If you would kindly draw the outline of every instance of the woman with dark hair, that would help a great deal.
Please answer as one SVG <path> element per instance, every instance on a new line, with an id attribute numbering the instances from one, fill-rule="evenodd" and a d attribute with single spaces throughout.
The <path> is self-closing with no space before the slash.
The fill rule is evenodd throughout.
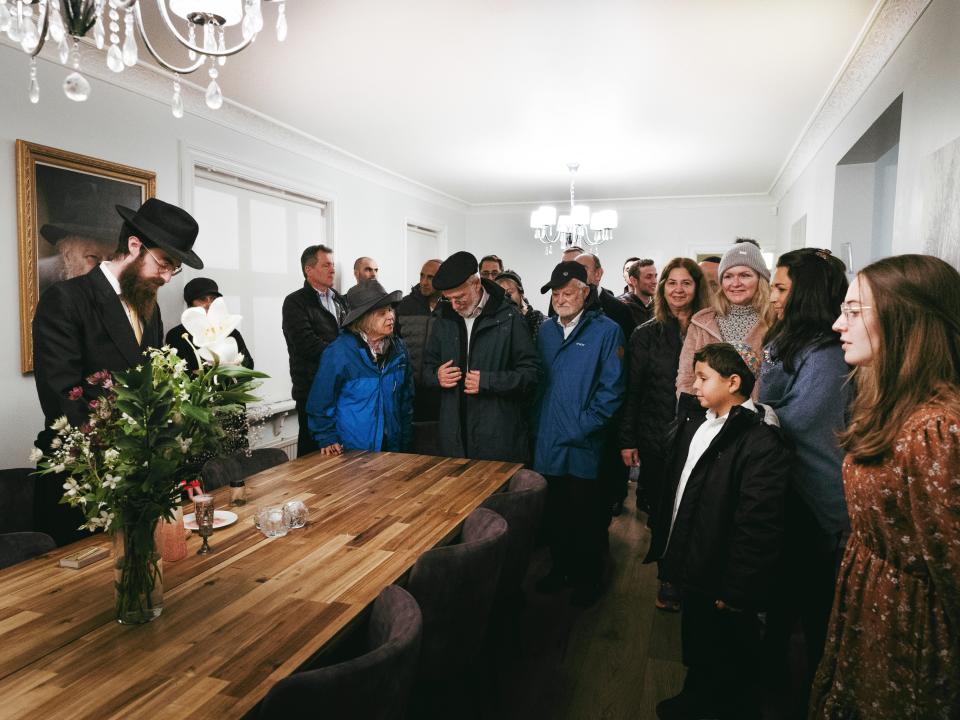
<path id="1" fill-rule="evenodd" d="M 781 255 L 771 282 L 770 301 L 778 319 L 764 337 L 764 357 L 761 373 L 760 401 L 775 410 L 785 436 L 794 451 L 794 470 L 786 501 L 786 525 L 780 575 L 768 608 L 765 648 L 767 672 L 778 686 L 788 683 L 788 649 L 793 626 L 800 618 L 806 644 L 807 674 L 799 707 L 805 707 L 812 677 L 823 651 L 836 579 L 836 572 L 849 524 L 841 471 L 843 455 L 836 436 L 846 427 L 845 414 L 849 401 L 848 367 L 832 324 L 848 287 L 844 264 L 825 250 L 803 248 Z"/>
<path id="2" fill-rule="evenodd" d="M 637 486 L 637 508 L 649 513 L 651 507 L 656 507 L 661 486 L 668 427 L 675 416 L 676 396 L 674 391 L 680 354 L 691 317 L 708 304 L 708 286 L 696 262 L 688 258 L 673 258 L 663 269 L 655 292 L 653 318 L 634 330 L 629 339 L 629 382 L 619 433 L 622 462 L 628 467 L 641 466 Z M 678 609 L 678 603 L 666 587 L 658 598 L 658 605 L 664 609 Z"/>
<path id="3" fill-rule="evenodd" d="M 352 287 L 345 297 L 347 309 L 340 335 L 324 351 L 308 397 L 306 408 L 310 431 L 322 455 L 339 455 L 346 449 L 385 451 L 407 451 L 412 439 L 413 395 L 413 376 L 406 348 L 402 340 L 393 335 L 395 320 L 394 309 L 403 295 L 399 290 L 389 294 L 377 280 L 369 280 Z"/>
<path id="4" fill-rule="evenodd" d="M 846 363 L 855 366 L 856 395 L 852 404 L 848 429 L 839 438 L 847 452 L 842 471 L 852 529 L 841 566 L 825 651 L 813 687 L 810 717 L 819 719 L 862 718 L 880 719 L 960 718 L 960 272 L 932 255 L 901 255 L 880 260 L 862 269 L 850 286 L 833 329 L 839 332 Z"/>

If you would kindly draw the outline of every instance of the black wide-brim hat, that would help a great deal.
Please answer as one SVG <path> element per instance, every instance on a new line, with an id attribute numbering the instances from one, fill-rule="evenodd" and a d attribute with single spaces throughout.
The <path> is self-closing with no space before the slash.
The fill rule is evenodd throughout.
<path id="1" fill-rule="evenodd" d="M 192 249 L 199 231 L 198 224 L 190 214 L 183 209 L 155 198 L 148 198 L 137 211 L 116 204 L 117 211 L 125 221 L 137 231 L 137 236 L 148 246 L 156 246 L 163 250 L 170 256 L 195 269 L 203 269 L 203 262 Z"/>
<path id="2" fill-rule="evenodd" d="M 46 223 L 40 229 L 40 235 L 50 243 L 55 244 L 66 237 L 71 236 L 79 236 L 92 239 L 98 242 L 114 245 L 117 241 L 119 228 L 115 228 L 67 223 Z"/>
<path id="3" fill-rule="evenodd" d="M 347 312 L 340 325 L 345 327 L 370 312 L 389 305 L 396 306 L 402 298 L 403 294 L 400 290 L 388 293 L 385 289 L 376 279 L 371 279 L 359 283 L 348 291 L 344 297 L 347 307 Z"/>

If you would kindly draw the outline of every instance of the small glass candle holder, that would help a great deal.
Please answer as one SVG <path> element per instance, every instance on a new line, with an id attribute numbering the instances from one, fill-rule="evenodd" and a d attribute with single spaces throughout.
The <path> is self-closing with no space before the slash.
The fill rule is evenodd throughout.
<path id="1" fill-rule="evenodd" d="M 231 504 L 234 506 L 243 506 L 246 502 L 246 489 L 244 480 L 230 481 L 230 490 Z"/>
<path id="2" fill-rule="evenodd" d="M 267 537 L 278 537 L 286 535 L 290 529 L 285 519 L 283 506 L 276 505 L 261 508 L 258 512 L 257 520 L 259 531 Z"/>
<path id="3" fill-rule="evenodd" d="M 287 524 L 290 529 L 296 529 L 304 527 L 308 518 L 308 510 L 305 504 L 299 500 L 290 500 L 283 507 L 284 516 Z"/>
<path id="4" fill-rule="evenodd" d="M 198 528 L 198 533 L 202 539 L 202 545 L 196 554 L 205 554 L 211 552 L 208 540 L 213 531 L 214 517 L 214 512 L 213 497 L 208 495 L 195 495 L 194 500 L 195 518 Z"/>

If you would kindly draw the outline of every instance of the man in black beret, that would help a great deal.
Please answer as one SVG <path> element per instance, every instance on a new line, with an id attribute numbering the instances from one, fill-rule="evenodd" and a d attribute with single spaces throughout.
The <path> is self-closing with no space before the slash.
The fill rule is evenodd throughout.
<path id="1" fill-rule="evenodd" d="M 121 206 L 115 206 L 123 221 L 117 246 L 110 260 L 101 263 L 85 274 L 53 284 L 41 295 L 33 321 L 33 349 L 35 381 L 46 424 L 36 440 L 36 447 L 47 453 L 56 434 L 49 426 L 64 415 L 72 426 L 79 426 L 88 420 L 89 403 L 105 391 L 85 380 L 99 370 L 120 371 L 142 363 L 145 350 L 162 345 L 163 333 L 156 291 L 180 271 L 183 263 L 200 270 L 204 264 L 192 249 L 199 229 L 195 219 L 179 207 L 151 197 L 137 211 Z M 83 536 L 75 530 L 83 521 L 81 511 L 58 503 L 63 491 L 56 477 L 46 477 L 37 483 L 38 524 L 61 545 Z"/>
<path id="2" fill-rule="evenodd" d="M 187 307 L 201 307 L 205 310 L 209 310 L 212 303 L 218 298 L 222 297 L 217 284 L 213 279 L 204 277 L 197 277 L 186 283 L 183 291 L 184 301 Z M 165 344 L 177 349 L 179 357 L 186 361 L 188 370 L 192 372 L 197 370 L 199 366 L 196 353 L 191 345 L 192 341 L 183 324 L 179 324 L 166 333 Z M 254 362 L 249 350 L 239 330 L 235 329 L 229 335 L 235 339 L 239 353 L 243 356 L 241 364 L 248 369 L 254 369 Z M 184 338 L 185 333 L 190 339 Z"/>
<path id="3" fill-rule="evenodd" d="M 440 390 L 438 445 L 440 454 L 445 456 L 523 462 L 530 458 L 528 415 L 529 398 L 539 379 L 540 366 L 530 333 L 518 308 L 506 298 L 504 290 L 494 282 L 479 277 L 476 257 L 463 250 L 454 254 L 441 264 L 433 279 L 433 287 L 441 292 L 444 299 L 434 311 L 436 318 L 424 355 L 424 383 Z"/>

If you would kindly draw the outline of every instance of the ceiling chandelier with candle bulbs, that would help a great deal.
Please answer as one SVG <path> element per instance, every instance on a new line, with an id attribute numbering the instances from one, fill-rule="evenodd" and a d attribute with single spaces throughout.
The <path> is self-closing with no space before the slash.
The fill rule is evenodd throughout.
<path id="1" fill-rule="evenodd" d="M 184 116 L 179 77 L 207 67 L 209 81 L 205 95 L 206 105 L 214 110 L 221 107 L 224 99 L 216 78 L 226 59 L 250 46 L 264 26 L 263 5 L 269 3 L 277 6 L 276 35 L 281 42 L 286 38 L 288 26 L 285 11 L 285 0 L 154 0 L 165 30 L 185 52 L 185 61 L 180 64 L 162 57 L 156 46 L 156 35 L 151 39 L 144 25 L 140 6 L 149 0 L 0 0 L 0 30 L 31 56 L 30 67 L 29 98 L 34 104 L 39 101 L 40 91 L 35 60 L 48 40 L 58 46 L 60 61 L 71 69 L 63 84 L 64 93 L 70 99 L 79 102 L 85 101 L 91 93 L 90 84 L 80 71 L 80 39 L 90 36 L 98 49 L 107 47 L 106 64 L 111 71 L 119 73 L 138 62 L 138 36 L 143 46 L 160 66 L 173 74 L 172 114 L 178 118 Z"/>
<path id="2" fill-rule="evenodd" d="M 570 204 L 569 214 L 557 216 L 557 210 L 552 206 L 542 206 L 531 213 L 530 226 L 534 231 L 534 238 L 545 245 L 545 254 L 550 255 L 556 243 L 564 250 L 572 246 L 582 247 L 599 245 L 611 239 L 618 224 L 617 211 L 608 209 L 591 213 L 589 206 L 575 204 L 575 176 L 579 168 L 579 163 L 569 163 L 567 167 L 570 174 L 570 184 L 569 188 Z"/>

